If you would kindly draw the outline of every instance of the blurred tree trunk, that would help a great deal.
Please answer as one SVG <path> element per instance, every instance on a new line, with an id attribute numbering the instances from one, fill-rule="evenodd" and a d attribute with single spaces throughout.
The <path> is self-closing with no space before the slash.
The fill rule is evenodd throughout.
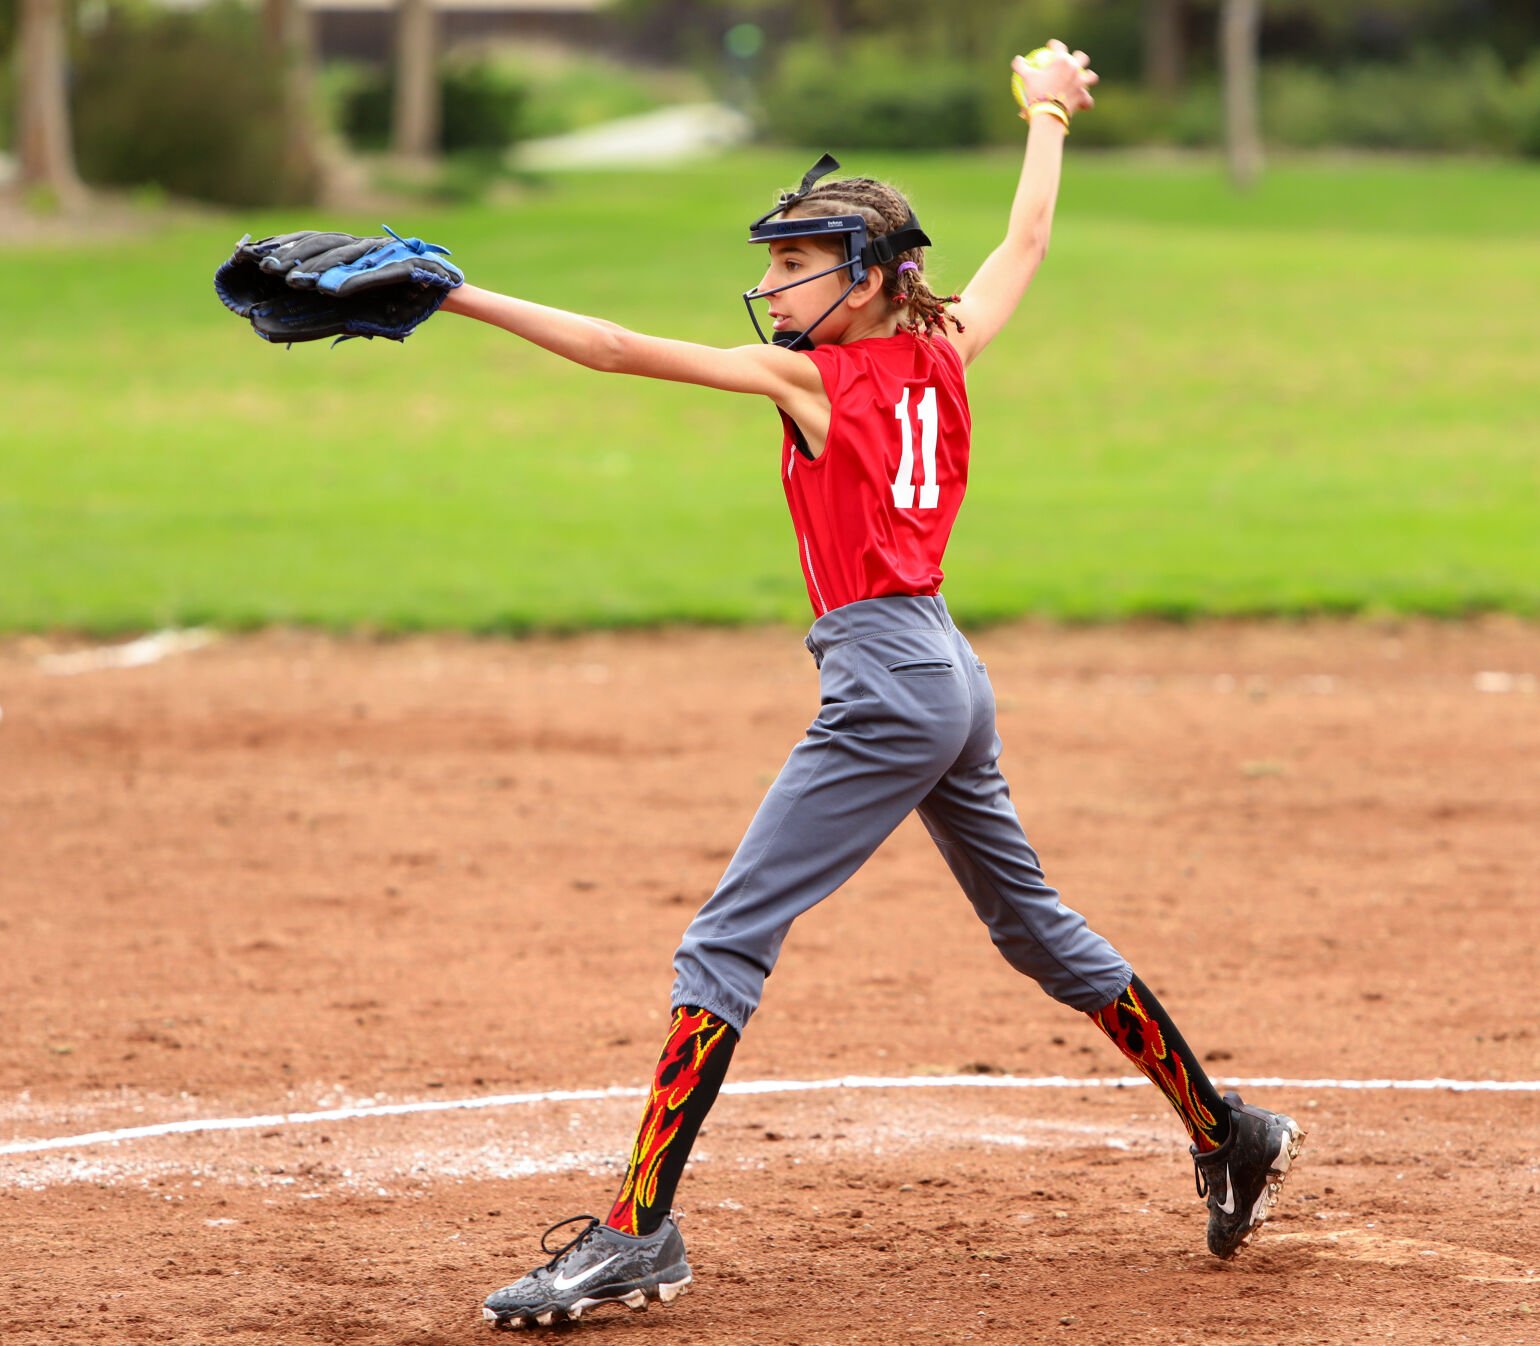
<path id="1" fill-rule="evenodd" d="M 437 153 L 440 130 L 440 114 L 438 93 L 436 20 L 432 0 L 398 0 L 396 25 L 395 86 L 393 116 L 393 149 L 398 156 L 414 159 L 429 159 Z"/>
<path id="2" fill-rule="evenodd" d="M 1143 48 L 1145 85 L 1150 92 L 1166 98 L 1176 98 L 1181 92 L 1185 83 L 1184 0 L 1143 0 Z"/>
<path id="3" fill-rule="evenodd" d="M 316 120 L 314 111 L 315 53 L 314 20 L 303 0 L 263 0 L 264 31 L 270 51 L 281 64 L 283 80 L 283 160 L 277 199 L 282 203 L 309 203 L 316 199 L 320 178 Z"/>
<path id="4" fill-rule="evenodd" d="M 65 0 L 21 0 L 16 44 L 18 185 L 24 194 L 39 187 L 51 193 L 62 209 L 75 210 L 85 203 L 87 194 L 75 167 L 67 93 L 68 53 Z"/>
<path id="5" fill-rule="evenodd" d="M 831 51 L 838 53 L 843 50 L 846 33 L 846 21 L 842 5 L 836 0 L 803 0 L 798 9 L 802 29 L 816 31 Z"/>
<path id="6" fill-rule="evenodd" d="M 1227 167 L 1232 183 L 1242 191 L 1251 188 L 1261 176 L 1263 158 L 1260 126 L 1258 77 L 1261 0 L 1223 0 L 1220 17 L 1220 49 L 1224 91 L 1225 140 Z"/>

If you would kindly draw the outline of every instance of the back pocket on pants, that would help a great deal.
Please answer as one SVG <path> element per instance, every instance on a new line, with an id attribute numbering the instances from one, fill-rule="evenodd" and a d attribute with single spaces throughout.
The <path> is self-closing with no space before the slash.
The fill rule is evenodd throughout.
<path id="1" fill-rule="evenodd" d="M 936 658 L 901 661 L 887 666 L 890 673 L 899 676 L 912 676 L 946 674 L 951 672 L 953 668 L 951 661 Z"/>

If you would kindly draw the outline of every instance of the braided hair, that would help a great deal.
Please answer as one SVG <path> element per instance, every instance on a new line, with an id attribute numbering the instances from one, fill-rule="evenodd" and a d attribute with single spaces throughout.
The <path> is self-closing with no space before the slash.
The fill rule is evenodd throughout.
<path id="1" fill-rule="evenodd" d="M 817 184 L 785 212 L 787 218 L 859 213 L 865 221 L 870 239 L 900 229 L 912 218 L 909 203 L 899 191 L 885 183 L 869 178 L 850 178 Z M 897 254 L 892 265 L 882 266 L 883 289 L 890 301 L 908 315 L 899 323 L 904 330 L 929 338 L 949 322 L 959 333 L 965 328 L 944 306 L 956 302 L 959 296 L 937 297 L 924 278 L 924 249 L 917 247 Z"/>

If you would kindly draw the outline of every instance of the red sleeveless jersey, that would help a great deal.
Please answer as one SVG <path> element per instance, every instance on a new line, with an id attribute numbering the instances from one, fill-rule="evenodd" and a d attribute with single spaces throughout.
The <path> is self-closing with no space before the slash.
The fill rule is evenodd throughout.
<path id="1" fill-rule="evenodd" d="M 971 428 L 961 357 L 943 336 L 926 340 L 908 332 L 893 336 L 816 347 L 807 354 L 817 365 L 832 406 L 827 442 L 815 460 L 799 452 L 794 424 L 783 414 L 782 476 L 810 600 L 817 615 L 859 600 L 890 595 L 934 595 L 940 590 L 943 554 L 966 489 Z"/>

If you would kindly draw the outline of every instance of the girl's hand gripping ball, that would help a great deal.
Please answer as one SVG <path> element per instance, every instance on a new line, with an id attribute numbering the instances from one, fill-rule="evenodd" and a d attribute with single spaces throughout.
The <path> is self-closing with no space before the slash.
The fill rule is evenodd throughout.
<path id="1" fill-rule="evenodd" d="M 1017 56 L 1012 63 L 1011 88 L 1016 101 L 1024 114 L 1032 103 L 1043 100 L 1053 100 L 1063 103 L 1070 114 L 1094 104 L 1088 88 L 1100 79 L 1089 67 L 1089 57 L 1082 51 L 1070 52 L 1063 42 L 1054 39 L 1025 56 Z"/>
<path id="2" fill-rule="evenodd" d="M 1018 59 L 1032 70 L 1039 71 L 1044 69 L 1059 57 L 1049 47 L 1040 47 Z M 1024 112 L 1028 106 L 1030 100 L 1021 74 L 1013 69 L 1011 76 L 1011 89 L 1017 103 Z"/>

